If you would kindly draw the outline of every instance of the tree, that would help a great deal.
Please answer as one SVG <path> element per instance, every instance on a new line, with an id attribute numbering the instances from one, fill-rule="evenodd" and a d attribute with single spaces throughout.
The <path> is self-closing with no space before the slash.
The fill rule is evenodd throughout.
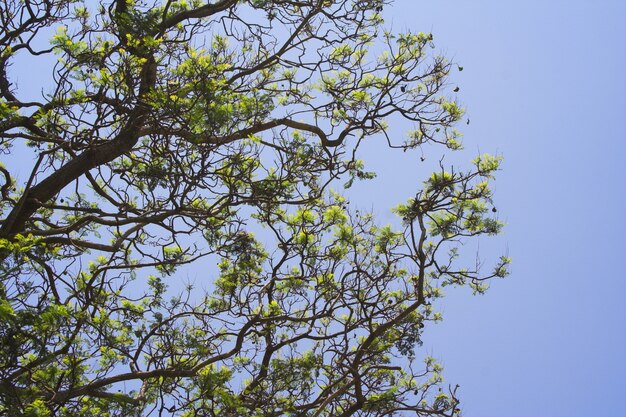
<path id="1" fill-rule="evenodd" d="M 7 0 L 1 7 L 0 110 L 1 149 L 5 155 L 28 152 L 32 165 L 24 176 L 24 159 L 6 158 L 2 166 L 0 246 L 0 413 L 15 416 L 95 416 L 158 415 L 203 416 L 312 416 L 459 415 L 456 388 L 441 386 L 440 366 L 430 357 L 418 362 L 415 353 L 425 323 L 441 319 L 430 304 L 446 285 L 466 286 L 483 293 L 488 278 L 506 276 L 509 259 L 503 256 L 490 274 L 461 266 L 457 246 L 468 237 L 499 232 L 501 225 L 490 211 L 492 195 L 488 185 L 500 158 L 482 154 L 466 172 L 444 167 L 432 174 L 407 202 L 395 208 L 403 227 L 379 226 L 370 214 L 358 213 L 336 189 L 375 176 L 358 157 L 363 140 L 382 140 L 381 148 L 413 150 L 437 143 L 454 150 L 461 146 L 455 126 L 464 113 L 447 91 L 447 77 L 455 66 L 443 57 L 429 53 L 434 37 L 423 33 L 394 34 L 383 29 L 383 0 L 117 0 L 100 4 L 75 0 Z M 23 64 L 50 66 L 51 81 L 33 98 L 16 86 L 14 68 Z M 403 123 L 412 128 L 405 141 L 394 141 L 387 125 Z M 185 280 L 185 269 L 195 265 L 203 270 L 201 280 Z"/>

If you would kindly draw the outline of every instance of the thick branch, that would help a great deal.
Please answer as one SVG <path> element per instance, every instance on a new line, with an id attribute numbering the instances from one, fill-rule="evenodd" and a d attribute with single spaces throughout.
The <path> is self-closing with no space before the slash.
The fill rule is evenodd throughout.
<path id="1" fill-rule="evenodd" d="M 132 112 L 127 123 L 113 140 L 99 146 L 87 150 L 50 175 L 39 183 L 25 191 L 22 197 L 23 201 L 13 209 L 0 228 L 0 238 L 7 238 L 23 231 L 28 220 L 43 204 L 52 198 L 66 186 L 79 178 L 92 169 L 107 163 L 130 151 L 134 146 L 139 138 L 139 134 L 151 107 L 141 100 L 141 95 L 139 103 Z M 156 62 L 152 57 L 143 66 L 140 93 L 146 93 L 156 83 Z"/>

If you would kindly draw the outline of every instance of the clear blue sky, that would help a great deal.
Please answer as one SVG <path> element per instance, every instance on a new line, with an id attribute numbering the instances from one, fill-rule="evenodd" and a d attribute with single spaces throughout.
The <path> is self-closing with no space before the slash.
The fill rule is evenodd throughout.
<path id="1" fill-rule="evenodd" d="M 472 297 L 469 291 L 451 291 L 442 303 L 444 322 L 428 330 L 423 351 L 440 359 L 445 367 L 444 375 L 448 383 L 459 383 L 466 417 L 601 417 L 626 416 L 626 272 L 624 268 L 626 225 L 623 217 L 626 212 L 626 135 L 623 128 L 626 115 L 626 0 L 533 0 L 521 1 L 471 0 L 398 0 L 383 12 L 387 23 L 397 30 L 433 31 L 438 49 L 464 66 L 464 71 L 455 73 L 451 81 L 461 87 L 460 101 L 467 106 L 471 124 L 463 127 L 465 151 L 449 160 L 467 161 L 480 152 L 501 153 L 506 159 L 495 186 L 498 214 L 508 223 L 502 239 L 480 241 L 481 257 L 488 261 L 506 249 L 513 259 L 512 276 L 495 283 L 485 297 Z M 354 186 L 362 204 L 375 210 L 383 222 L 391 217 L 387 209 L 411 196 L 417 183 L 428 175 L 427 164 L 416 164 L 415 155 L 387 156 L 374 143 L 361 155 L 380 175 L 376 180 Z M 29 74 L 22 74 L 22 84 Z"/>
<path id="2" fill-rule="evenodd" d="M 626 135 L 623 130 L 626 113 L 626 0 L 497 1 L 493 0 L 399 0 L 384 13 L 387 24 L 398 30 L 433 31 L 437 48 L 464 66 L 464 71 L 453 75 L 452 81 L 462 87 L 458 97 L 467 108 L 472 124 L 463 127 L 466 161 L 478 152 L 500 153 L 506 158 L 497 183 L 496 201 L 501 218 L 508 223 L 503 237 L 495 243 L 481 240 L 481 257 L 487 260 L 496 256 L 499 249 L 507 249 L 513 260 L 511 277 L 495 283 L 484 297 L 472 297 L 468 291 L 451 292 L 442 303 L 445 321 L 428 331 L 424 350 L 443 361 L 446 382 L 461 385 L 465 417 L 626 416 L 626 301 L 625 241 L 626 185 Z M 422 178 L 428 173 L 414 164 L 401 167 L 371 152 L 362 156 L 376 169 L 384 172 L 367 190 L 375 210 L 382 210 L 410 196 L 413 172 Z"/>

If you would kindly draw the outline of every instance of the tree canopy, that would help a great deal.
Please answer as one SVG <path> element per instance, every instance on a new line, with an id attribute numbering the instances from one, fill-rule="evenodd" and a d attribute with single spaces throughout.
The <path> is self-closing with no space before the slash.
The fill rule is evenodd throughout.
<path id="1" fill-rule="evenodd" d="M 416 356 L 424 325 L 442 318 L 431 306 L 446 285 L 467 286 L 479 294 L 487 289 L 486 279 L 506 276 L 509 259 L 503 256 L 488 272 L 465 262 L 458 249 L 466 238 L 500 232 L 489 185 L 501 159 L 482 154 L 465 170 L 443 166 L 407 190 L 408 201 L 396 206 L 398 230 L 350 207 L 342 188 L 375 176 L 358 156 L 362 141 L 377 141 L 381 151 L 414 151 L 418 160 L 425 145 L 438 144 L 451 150 L 460 149 L 460 134 L 454 127 L 464 116 L 447 79 L 459 67 L 433 51 L 431 33 L 397 33 L 386 30 L 381 14 L 388 0 L 113 0 L 100 3 L 77 0 L 7 0 L 0 7 L 0 149 L 4 155 L 0 171 L 0 414 L 16 416 L 459 416 L 457 387 L 442 385 L 441 367 L 433 358 Z M 37 96 L 16 84 L 16 69 L 24 65 L 38 66 L 42 73 Z M 398 139 L 391 126 L 404 126 L 406 137 Z M 201 279 L 188 279 L 190 267 L 201 271 Z"/>

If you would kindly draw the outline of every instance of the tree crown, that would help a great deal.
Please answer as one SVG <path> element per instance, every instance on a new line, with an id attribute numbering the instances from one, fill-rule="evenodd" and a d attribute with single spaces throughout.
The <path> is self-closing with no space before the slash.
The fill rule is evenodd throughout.
<path id="1" fill-rule="evenodd" d="M 16 158 L 1 165 L 0 242 L 0 412 L 26 416 L 157 415 L 206 416 L 312 416 L 459 415 L 456 387 L 441 390 L 441 367 L 430 356 L 420 363 L 414 354 L 426 322 L 441 320 L 431 303 L 447 285 L 467 286 L 482 294 L 489 278 L 506 276 L 509 259 L 503 256 L 490 273 L 464 267 L 457 248 L 467 237 L 498 234 L 503 224 L 493 215 L 490 184 L 501 158 L 482 154 L 467 171 L 441 165 L 408 201 L 394 208 L 402 227 L 377 225 L 372 214 L 351 209 L 345 196 L 334 190 L 375 176 L 359 158 L 360 143 L 375 135 L 386 148 L 408 151 L 437 143 L 451 150 L 462 148 L 456 126 L 464 112 L 447 88 L 453 63 L 431 52 L 432 34 L 384 31 L 381 12 L 387 1 L 317 0 L 113 1 L 97 4 L 76 0 L 9 0 L 0 9 L 0 148 L 5 153 L 29 152 L 33 162 L 26 177 Z M 30 97 L 16 86 L 11 66 L 23 59 L 46 66 L 50 61 L 53 84 L 43 86 L 41 97 Z M 203 267 L 202 282 L 185 282 L 183 269 L 191 263 Z M 388 126 L 403 123 L 412 129 L 398 142 Z"/>

